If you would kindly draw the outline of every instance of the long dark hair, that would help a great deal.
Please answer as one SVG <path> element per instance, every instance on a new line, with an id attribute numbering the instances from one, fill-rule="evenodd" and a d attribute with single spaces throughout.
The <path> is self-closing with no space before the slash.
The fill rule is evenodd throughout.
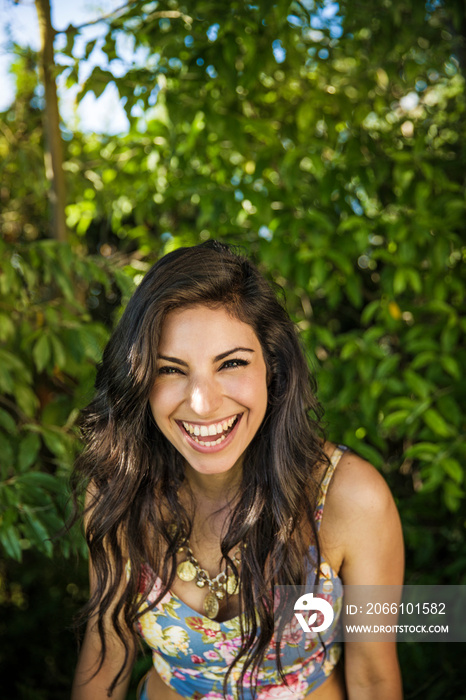
<path id="1" fill-rule="evenodd" d="M 82 620 L 95 614 L 102 645 L 99 669 L 106 655 L 104 617 L 110 613 L 114 629 L 126 649 L 125 665 L 131 655 L 128 634 L 136 639 L 134 623 L 143 613 L 138 595 L 141 568 L 148 563 L 164 584 L 159 596 L 149 607 L 153 608 L 172 586 L 176 571 L 176 555 L 182 532 L 189 537 L 192 518 L 179 501 L 177 493 L 184 480 L 183 459 L 156 426 L 147 401 L 154 381 L 158 344 L 164 319 L 170 311 L 191 305 L 221 306 L 254 329 L 262 349 L 268 376 L 268 404 L 263 422 L 244 455 L 242 479 L 221 545 L 222 565 L 228 564 L 239 577 L 239 600 L 242 646 L 229 671 L 239 659 L 245 657 L 239 684 L 242 690 L 245 672 L 250 669 L 254 687 L 256 675 L 274 633 L 273 585 L 304 585 L 309 574 L 310 543 L 316 546 L 317 561 L 311 562 L 315 572 L 320 570 L 320 553 L 314 517 L 318 488 L 316 469 L 327 461 L 320 422 L 322 413 L 315 396 L 315 389 L 294 325 L 269 284 L 248 259 L 216 241 L 188 248 L 180 248 L 164 256 L 151 268 L 133 295 L 107 347 L 97 373 L 95 398 L 83 412 L 82 427 L 85 448 L 77 461 L 73 477 L 74 494 L 91 482 L 92 501 L 87 510 L 86 537 L 96 578 L 95 591 L 82 612 Z M 242 543 L 248 544 L 242 554 L 240 574 L 228 554 Z M 124 664 L 108 689 L 109 697 L 124 673 Z M 277 644 L 277 668 L 283 676 Z M 156 578 L 144 587 L 147 595 Z M 169 525 L 178 523 L 177 533 Z"/>

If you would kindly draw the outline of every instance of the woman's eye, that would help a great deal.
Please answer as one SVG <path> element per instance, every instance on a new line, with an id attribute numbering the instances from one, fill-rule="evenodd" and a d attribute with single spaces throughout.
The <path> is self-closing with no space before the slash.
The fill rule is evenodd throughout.
<path id="1" fill-rule="evenodd" d="M 164 366 L 160 368 L 159 367 L 158 374 L 175 374 L 182 373 L 180 372 L 182 371 L 175 367 L 169 366 Z"/>
<path id="2" fill-rule="evenodd" d="M 249 363 L 248 361 L 240 359 L 230 359 L 232 360 L 228 360 L 222 364 L 221 369 L 226 368 L 234 368 L 243 366 L 247 366 Z"/>

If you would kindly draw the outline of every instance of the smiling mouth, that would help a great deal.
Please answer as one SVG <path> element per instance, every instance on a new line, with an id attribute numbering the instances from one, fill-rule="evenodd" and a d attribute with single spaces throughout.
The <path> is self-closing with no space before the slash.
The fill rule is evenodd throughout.
<path id="1" fill-rule="evenodd" d="M 237 413 L 236 415 L 222 421 L 208 425 L 197 424 L 184 421 L 176 421 L 187 435 L 194 441 L 202 446 L 206 446 L 210 447 L 221 444 L 234 429 L 242 415 Z"/>

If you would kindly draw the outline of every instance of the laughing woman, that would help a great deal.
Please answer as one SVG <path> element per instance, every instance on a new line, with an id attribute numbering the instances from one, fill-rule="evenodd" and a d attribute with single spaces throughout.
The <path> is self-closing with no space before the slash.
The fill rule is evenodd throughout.
<path id="1" fill-rule="evenodd" d="M 343 584 L 401 585 L 403 572 L 403 545 L 399 518 L 391 495 L 382 477 L 372 466 L 345 448 L 325 441 L 319 422 L 321 413 L 294 325 L 265 280 L 249 261 L 218 242 L 172 251 L 152 267 L 136 291 L 103 355 L 97 378 L 95 397 L 82 416 L 85 448 L 76 466 L 75 485 L 86 489 L 85 529 L 90 555 L 90 599 L 84 613 L 88 620 L 73 687 L 72 700 L 124 700 L 140 634 L 152 650 L 154 666 L 141 682 L 138 696 L 144 700 L 217 699 L 300 700 L 401 700 L 402 692 L 395 643 L 347 643 L 342 655 L 340 624 Z M 312 586 L 323 579 L 334 614 L 333 624 L 320 635 L 306 635 L 290 626 L 279 632 L 274 621 L 278 586 Z"/>

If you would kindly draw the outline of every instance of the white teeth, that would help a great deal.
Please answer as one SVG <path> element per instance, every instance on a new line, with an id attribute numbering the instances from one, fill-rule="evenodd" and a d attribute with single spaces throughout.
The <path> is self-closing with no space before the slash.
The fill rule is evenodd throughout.
<path id="1" fill-rule="evenodd" d="M 220 435 L 220 437 L 217 441 L 205 442 L 198 440 L 199 443 L 205 445 L 212 445 L 217 444 L 226 437 L 222 433 L 227 432 L 228 430 L 234 423 L 238 416 L 236 415 L 232 417 L 216 424 L 204 425 L 191 424 L 182 420 L 182 424 L 187 433 L 194 437 L 203 436 L 201 437 Z"/>
<path id="2" fill-rule="evenodd" d="M 203 446 L 207 446 L 211 447 L 219 444 L 225 440 L 225 436 L 223 434 L 220 438 L 215 441 L 207 442 L 194 438 L 196 442 Z"/>

